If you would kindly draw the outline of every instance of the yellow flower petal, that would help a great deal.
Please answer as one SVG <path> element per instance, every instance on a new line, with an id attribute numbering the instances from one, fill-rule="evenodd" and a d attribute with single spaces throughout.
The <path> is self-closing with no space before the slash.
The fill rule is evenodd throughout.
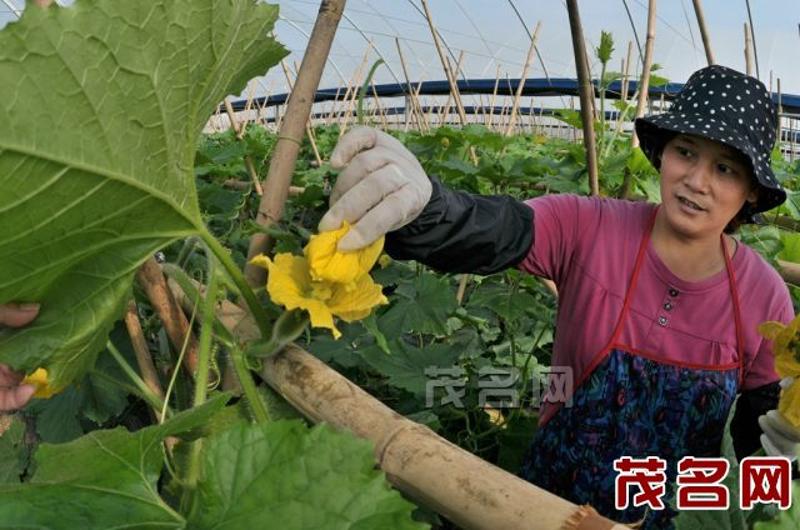
<path id="1" fill-rule="evenodd" d="M 780 334 L 787 326 L 781 322 L 773 321 L 764 322 L 758 326 L 758 331 L 760 335 L 767 339 L 772 340 L 776 340 Z"/>
<path id="2" fill-rule="evenodd" d="M 800 379 L 798 379 L 788 388 L 782 391 L 778 409 L 781 414 L 795 427 L 800 428 Z"/>
<path id="3" fill-rule="evenodd" d="M 388 304 L 388 300 L 382 293 L 382 286 L 374 282 L 369 275 L 364 275 L 355 281 L 354 287 L 349 289 L 346 285 L 337 286 L 328 302 L 328 306 L 334 315 L 348 322 L 362 319 L 369 315 L 373 308 L 378 305 Z"/>
<path id="4" fill-rule="evenodd" d="M 257 265 L 266 267 L 269 272 L 267 282 L 267 291 L 273 302 L 289 309 L 305 309 L 309 314 L 310 323 L 314 327 L 323 327 L 331 330 L 335 338 L 342 336 L 334 324 L 333 315 L 324 302 L 314 297 L 314 292 L 318 294 L 323 286 L 314 286 L 309 273 L 309 267 L 306 258 L 288 253 L 282 253 L 275 256 L 274 261 L 262 255 L 250 261 Z"/>
<path id="5" fill-rule="evenodd" d="M 56 389 L 50 386 L 48 382 L 48 371 L 44 368 L 38 368 L 32 373 L 28 375 L 22 380 L 21 384 L 28 384 L 34 386 L 36 390 L 33 396 L 37 398 L 48 399 L 57 393 Z"/>
<path id="6" fill-rule="evenodd" d="M 321 233 L 311 237 L 304 250 L 305 255 L 309 261 L 312 278 L 317 281 L 323 280 L 340 283 L 349 283 L 368 273 L 372 268 L 382 251 L 384 242 L 383 237 L 363 249 L 351 252 L 341 252 L 337 250 L 337 244 L 350 229 L 350 225 L 345 222 L 340 229 Z"/>

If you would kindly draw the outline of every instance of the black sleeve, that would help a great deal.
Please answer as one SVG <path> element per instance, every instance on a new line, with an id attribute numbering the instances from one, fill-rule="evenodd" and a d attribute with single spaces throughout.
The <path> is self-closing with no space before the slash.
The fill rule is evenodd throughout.
<path id="1" fill-rule="evenodd" d="M 739 460 L 751 455 L 762 446 L 759 439 L 762 431 L 758 424 L 758 417 L 777 407 L 780 394 L 780 387 L 778 382 L 773 382 L 754 389 L 743 391 L 738 399 L 735 413 L 731 423 L 731 432 L 736 455 Z"/>
<path id="2" fill-rule="evenodd" d="M 436 177 L 430 177 L 433 188 L 431 198 L 421 214 L 411 223 L 386 235 L 385 248 L 388 254 L 395 259 L 414 259 L 442 272 L 489 274 L 517 265 L 524 259 L 533 243 L 533 210 L 524 203 L 509 196 L 483 196 L 452 190 L 443 185 Z"/>

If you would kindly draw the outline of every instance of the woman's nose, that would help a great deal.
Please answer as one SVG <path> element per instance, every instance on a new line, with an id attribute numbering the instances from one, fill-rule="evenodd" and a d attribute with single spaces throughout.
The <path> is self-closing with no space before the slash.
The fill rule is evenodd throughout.
<path id="1" fill-rule="evenodd" d="M 711 162 L 703 161 L 699 161 L 690 167 L 685 176 L 684 181 L 688 187 L 697 192 L 704 192 L 708 190 L 713 169 Z"/>

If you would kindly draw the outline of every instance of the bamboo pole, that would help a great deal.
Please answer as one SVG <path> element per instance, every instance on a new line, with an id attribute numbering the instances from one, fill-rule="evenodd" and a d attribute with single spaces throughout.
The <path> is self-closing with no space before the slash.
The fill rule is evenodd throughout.
<path id="1" fill-rule="evenodd" d="M 578 506 L 527 482 L 444 440 L 427 427 L 404 418 L 301 348 L 291 345 L 278 354 L 264 360 L 261 376 L 292 405 L 313 422 L 325 422 L 337 429 L 346 430 L 373 443 L 375 460 L 393 485 L 422 504 L 442 514 L 464 529 L 533 528 L 545 530 L 627 530 L 624 526 L 600 516 L 588 506 Z M 250 341 L 258 338 L 258 330 L 250 315 L 243 309 L 227 301 L 222 301 L 217 308 L 217 318 L 241 341 Z M 176 298 L 185 302 L 185 296 L 175 282 L 170 282 Z"/>
<path id="2" fill-rule="evenodd" d="M 224 101 L 224 106 L 230 120 L 232 129 L 233 129 L 238 142 L 244 142 L 244 124 L 238 123 L 234 110 L 227 96 Z M 248 153 L 244 157 L 244 161 L 245 167 L 250 177 L 256 192 L 259 196 L 263 196 L 263 190 L 252 157 Z"/>
<path id="3" fill-rule="evenodd" d="M 318 168 L 323 163 L 318 149 L 310 117 L 308 118 L 305 128 L 306 134 L 312 149 Z M 290 95 L 294 90 L 294 84 L 289 69 L 284 61 L 281 61 L 281 65 L 287 82 L 287 88 L 289 89 Z M 299 68 L 295 62 L 295 68 L 299 73 Z M 313 98 L 311 104 L 313 107 Z M 309 107 L 309 115 L 311 109 Z"/>
<path id="4" fill-rule="evenodd" d="M 749 29 L 749 25 L 746 21 L 744 24 L 744 31 L 745 45 L 744 49 L 746 72 L 747 75 L 752 76 L 753 74 L 753 69 L 752 42 L 752 35 Z"/>
<path id="5" fill-rule="evenodd" d="M 457 84 L 454 74 L 451 70 L 442 49 L 437 30 L 435 29 L 428 5 L 427 0 L 421 0 L 424 11 L 433 39 L 436 50 L 438 54 L 447 79 L 450 86 L 450 90 L 453 97 L 459 110 L 460 118 L 463 125 L 467 122 Z"/>
<path id="6" fill-rule="evenodd" d="M 423 110 L 420 98 L 420 95 L 423 82 L 424 81 L 420 80 L 414 93 L 414 99 L 419 110 L 419 114 L 424 125 L 424 132 L 430 132 L 430 125 L 427 116 Z"/>
<path id="7" fill-rule="evenodd" d="M 141 326 L 135 301 L 131 300 L 124 316 L 124 320 L 133 348 L 140 373 L 144 382 L 147 386 L 160 400 L 164 400 L 165 395 L 159 380 L 158 375 Z M 161 419 L 161 411 L 153 408 L 154 416 L 160 423 Z"/>
<path id="8" fill-rule="evenodd" d="M 407 96 L 411 109 L 411 115 L 415 120 L 420 131 L 424 131 L 423 122 L 421 115 L 421 110 L 419 107 L 418 102 L 414 96 L 414 90 L 411 84 L 407 67 L 398 37 L 395 37 L 395 42 L 399 58 L 406 83 Z"/>
<path id="9" fill-rule="evenodd" d="M 539 33 L 541 26 L 541 21 L 537 21 L 535 29 L 532 36 L 530 45 L 522 71 L 514 99 L 508 124 L 505 131 L 505 136 L 510 136 L 513 130 L 517 112 L 519 107 L 520 100 L 524 87 L 525 82 L 527 78 L 529 68 L 535 52 Z"/>
<path id="10" fill-rule="evenodd" d="M 648 99 L 649 91 L 650 70 L 652 66 L 656 20 L 656 0 L 649 0 L 648 7 L 648 15 L 647 32 L 644 62 L 638 89 L 639 97 L 635 117 L 638 118 L 644 115 L 644 110 Z M 633 147 L 639 147 L 639 141 L 634 129 L 633 136 Z"/>
<path id="11" fill-rule="evenodd" d="M 492 124 L 497 93 L 498 92 L 500 76 L 500 65 L 497 65 L 496 72 L 496 78 L 491 99 L 490 102 L 490 106 L 488 118 L 488 122 L 486 124 L 487 128 L 490 129 L 492 128 Z"/>
<path id="12" fill-rule="evenodd" d="M 354 74 L 352 88 L 350 98 L 347 103 L 347 108 L 343 119 L 340 124 L 339 137 L 343 136 L 347 129 L 350 117 L 351 117 L 360 91 L 362 75 L 367 65 L 369 54 L 372 48 L 372 44 L 370 41 L 370 44 L 365 51 L 362 61 Z"/>
<path id="13" fill-rule="evenodd" d="M 345 7 L 345 0 L 322 0 L 318 16 L 306 49 L 301 66 L 272 157 L 256 222 L 262 226 L 267 228 L 281 219 L 297 157 L 312 105 L 340 18 Z M 262 286 L 266 279 L 266 270 L 248 263 L 253 257 L 269 251 L 271 246 L 271 238 L 266 232 L 258 232 L 251 237 L 248 253 L 248 262 L 245 268 L 245 275 L 250 286 Z"/>
<path id="14" fill-rule="evenodd" d="M 447 101 L 439 118 L 446 124 L 450 113 L 451 105 L 454 100 L 457 107 L 459 103 L 452 93 L 448 97 Z M 461 70 L 461 66 L 464 58 L 464 51 L 462 50 L 459 55 L 457 63 L 453 71 L 457 72 Z M 453 68 L 449 58 L 445 57 L 448 65 L 452 70 Z M 462 126 L 466 124 L 466 117 L 461 121 Z M 463 112 L 459 112 L 460 117 Z M 466 116 L 464 112 L 463 116 Z M 463 111 L 462 107 L 461 111 Z"/>
<path id="15" fill-rule="evenodd" d="M 581 114 L 583 125 L 583 132 L 591 194 L 595 196 L 599 195 L 598 167 L 593 118 L 594 96 L 594 89 L 591 82 L 577 0 L 567 0 L 567 6 L 569 17 L 580 94 Z"/>
<path id="16" fill-rule="evenodd" d="M 704 47 L 708 65 L 716 64 L 715 63 L 713 52 L 711 47 L 710 38 L 708 33 L 704 15 L 701 0 L 693 0 L 694 8 Z M 648 19 L 648 37 L 650 32 L 649 30 L 650 24 Z M 654 10 L 655 6 L 650 9 Z"/>
<path id="17" fill-rule="evenodd" d="M 188 320 L 175 301 L 168 287 L 160 265 L 154 258 L 150 258 L 137 270 L 136 279 L 144 290 L 154 310 L 162 322 L 170 342 L 177 351 L 181 351 L 185 343 L 186 351 L 184 358 L 184 365 L 190 374 L 194 374 L 197 368 L 199 345 L 190 328 Z"/>

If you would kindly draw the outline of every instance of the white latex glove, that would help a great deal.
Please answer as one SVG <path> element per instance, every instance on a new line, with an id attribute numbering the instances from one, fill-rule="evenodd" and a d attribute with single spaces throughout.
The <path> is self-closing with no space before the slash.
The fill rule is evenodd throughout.
<path id="1" fill-rule="evenodd" d="M 800 447 L 800 429 L 796 428 L 787 421 L 780 412 L 774 409 L 759 417 L 758 421 L 763 433 L 760 438 L 761 444 L 767 454 L 774 457 L 779 456 L 783 456 L 788 458 L 792 461 L 796 461 L 798 450 Z M 782 388 L 786 388 L 794 382 L 794 377 L 786 377 L 780 383 Z"/>
<path id="2" fill-rule="evenodd" d="M 395 230 L 413 221 L 421 212 L 430 199 L 432 186 L 421 165 L 410 151 L 397 139 L 379 130 L 367 127 L 356 127 L 342 137 L 332 153 L 330 164 L 335 169 L 342 169 L 330 196 L 330 208 L 320 221 L 319 231 L 337 230 L 345 220 L 352 225 L 351 230 L 339 241 L 338 250 L 351 251 L 365 247 L 390 231 Z"/>

